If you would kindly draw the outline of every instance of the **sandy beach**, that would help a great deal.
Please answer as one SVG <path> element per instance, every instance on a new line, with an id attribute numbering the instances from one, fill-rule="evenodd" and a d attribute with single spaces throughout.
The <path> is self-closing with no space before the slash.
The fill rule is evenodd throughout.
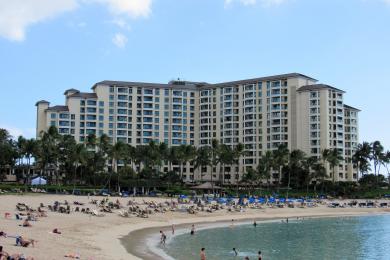
<path id="1" fill-rule="evenodd" d="M 200 223 L 204 224 L 216 222 L 235 220 L 268 220 L 291 217 L 315 217 L 376 214 L 390 213 L 390 208 L 330 208 L 324 205 L 312 208 L 282 208 L 248 209 L 244 212 L 228 212 L 224 209 L 212 213 L 200 212 L 194 215 L 177 212 L 156 213 L 147 218 L 131 217 L 125 218 L 118 215 L 117 210 L 112 213 L 105 213 L 105 217 L 98 217 L 78 212 L 67 214 L 47 211 L 47 216 L 31 222 L 32 227 L 21 227 L 22 222 L 15 219 L 16 203 L 24 203 L 36 209 L 40 203 L 49 205 L 56 201 L 62 202 L 66 200 L 71 203 L 71 208 L 75 208 L 73 201 L 85 203 L 85 207 L 93 208 L 97 206 L 90 204 L 87 196 L 56 195 L 36 194 L 27 194 L 25 195 L 0 195 L 0 231 L 6 232 L 8 236 L 20 235 L 37 241 L 35 247 L 25 247 L 15 246 L 15 239 L 10 237 L 0 237 L 0 243 L 8 253 L 22 253 L 35 259 L 66 259 L 65 254 L 79 254 L 81 259 L 141 259 L 131 253 L 137 245 L 125 246 L 121 243 L 121 238 L 128 236 L 130 232 L 139 231 L 130 234 L 133 240 L 142 242 L 140 230 L 160 227 L 165 230 L 169 230 L 172 222 L 179 228 L 191 223 Z M 138 197 L 134 198 L 119 198 L 121 204 L 126 205 L 129 200 L 134 200 L 140 203 L 144 200 L 149 201 L 162 202 L 171 199 L 167 198 L 148 198 Z M 63 234 L 52 234 L 53 228 L 58 228 Z M 11 213 L 10 218 L 5 218 L 5 213 Z M 90 197 L 101 201 L 102 197 Z M 111 198 L 113 202 L 116 198 Z"/>

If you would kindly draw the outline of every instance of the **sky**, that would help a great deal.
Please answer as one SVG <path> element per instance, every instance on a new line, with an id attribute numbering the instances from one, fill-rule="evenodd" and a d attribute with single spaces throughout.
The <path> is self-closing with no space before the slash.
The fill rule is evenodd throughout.
<path id="1" fill-rule="evenodd" d="M 175 78 L 213 83 L 294 72 L 305 74 L 347 92 L 344 99 L 346 104 L 360 109 L 360 142 L 379 140 L 390 150 L 390 122 L 389 117 L 390 77 L 390 0 L 54 0 L 0 0 L 0 127 L 9 129 L 14 136 L 22 134 L 28 137 L 35 137 L 36 113 L 35 102 L 42 99 L 50 101 L 51 105 L 64 104 L 63 92 L 70 87 L 89 92 L 93 84 L 102 80 L 140 81 L 165 83 Z"/>

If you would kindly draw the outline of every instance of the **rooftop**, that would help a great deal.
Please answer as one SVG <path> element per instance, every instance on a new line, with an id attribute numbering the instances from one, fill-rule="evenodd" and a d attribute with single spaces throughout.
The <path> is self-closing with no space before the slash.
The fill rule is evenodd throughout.
<path id="1" fill-rule="evenodd" d="M 97 98 L 97 97 L 96 93 L 92 93 L 80 92 L 76 92 L 76 93 L 69 95 L 69 97 L 73 97 L 86 98 Z"/>
<path id="2" fill-rule="evenodd" d="M 360 112 L 361 110 L 351 106 L 344 104 L 344 108 L 351 109 L 349 110 L 354 110 Z"/>
<path id="3" fill-rule="evenodd" d="M 324 89 L 329 89 L 344 93 L 346 92 L 344 91 L 339 89 L 331 86 L 330 85 L 322 84 L 311 84 L 313 85 L 308 85 L 300 87 L 297 91 L 302 92 L 308 91 L 312 91 Z"/>
<path id="4" fill-rule="evenodd" d="M 68 106 L 65 106 L 58 105 L 50 107 L 47 109 L 45 110 L 54 111 L 69 111 L 69 110 Z"/>
<path id="5" fill-rule="evenodd" d="M 287 74 L 283 74 L 270 76 L 262 77 L 255 78 L 242 80 L 227 82 L 212 84 L 215 85 L 239 85 L 244 84 L 255 83 L 260 81 L 264 81 L 281 80 L 291 78 L 303 78 L 308 79 L 314 81 L 319 81 L 315 79 L 307 76 L 303 74 L 297 73 L 289 73 Z"/>
<path id="6" fill-rule="evenodd" d="M 290 73 L 288 74 L 283 74 L 271 76 L 261 77 L 228 82 L 225 82 L 212 84 L 205 82 L 197 82 L 177 80 L 173 80 L 168 82 L 168 84 L 158 83 L 135 82 L 119 81 L 115 81 L 105 80 L 97 83 L 91 88 L 94 89 L 98 85 L 105 85 L 112 86 L 112 85 L 125 87 L 129 86 L 152 87 L 156 87 L 165 88 L 169 87 L 176 86 L 184 88 L 193 88 L 195 89 L 200 87 L 209 86 L 237 85 L 243 84 L 256 83 L 254 82 L 264 81 L 279 80 L 291 78 L 303 78 L 308 79 L 314 81 L 318 81 L 315 79 L 299 73 Z"/>
<path id="7" fill-rule="evenodd" d="M 41 100 L 35 103 L 37 104 L 34 105 L 39 106 L 37 105 L 41 103 L 45 103 L 49 104 L 51 103 L 45 100 Z"/>

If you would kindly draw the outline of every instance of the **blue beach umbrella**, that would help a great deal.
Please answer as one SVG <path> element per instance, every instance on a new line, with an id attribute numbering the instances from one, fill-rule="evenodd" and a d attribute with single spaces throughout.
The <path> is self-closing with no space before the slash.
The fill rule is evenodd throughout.
<path id="1" fill-rule="evenodd" d="M 260 203 L 265 203 L 265 198 L 259 198 L 258 201 Z"/>
<path id="2" fill-rule="evenodd" d="M 227 199 L 225 198 L 219 198 L 218 201 L 218 203 L 227 203 Z"/>

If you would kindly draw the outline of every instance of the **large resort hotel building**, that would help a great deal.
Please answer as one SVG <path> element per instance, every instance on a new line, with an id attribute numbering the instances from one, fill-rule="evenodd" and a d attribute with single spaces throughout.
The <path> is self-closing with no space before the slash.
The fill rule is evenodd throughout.
<path id="1" fill-rule="evenodd" d="M 345 92 L 332 86 L 317 83 L 316 79 L 297 73 L 286 74 L 214 84 L 174 80 L 166 84 L 114 81 L 104 81 L 96 83 L 92 88 L 93 93 L 85 93 L 75 89 L 65 90 L 65 105 L 51 107 L 49 102 L 43 100 L 36 103 L 37 109 L 37 137 L 51 126 L 56 126 L 61 134 L 70 134 L 79 142 L 84 142 L 89 134 L 101 135 L 106 132 L 113 143 L 121 141 L 135 146 L 147 144 L 151 141 L 164 142 L 170 146 L 177 146 L 183 144 L 190 144 L 197 147 L 211 145 L 212 140 L 216 139 L 225 144 L 234 146 L 240 143 L 245 145 L 246 155 L 240 159 L 239 169 L 225 169 L 225 183 L 234 183 L 242 177 L 248 167 L 256 168 L 260 157 L 265 151 L 276 149 L 281 144 L 286 144 L 290 151 L 298 148 L 310 156 L 320 156 L 323 149 L 339 149 L 345 159 L 335 169 L 335 181 L 356 181 L 357 176 L 350 159 L 358 143 L 358 109 L 344 104 L 343 99 Z M 187 182 L 211 179 L 211 173 L 214 179 L 218 179 L 220 167 L 196 169 L 189 162 L 184 169 L 183 180 Z M 278 173 L 274 172 L 272 181 L 279 180 Z"/>

